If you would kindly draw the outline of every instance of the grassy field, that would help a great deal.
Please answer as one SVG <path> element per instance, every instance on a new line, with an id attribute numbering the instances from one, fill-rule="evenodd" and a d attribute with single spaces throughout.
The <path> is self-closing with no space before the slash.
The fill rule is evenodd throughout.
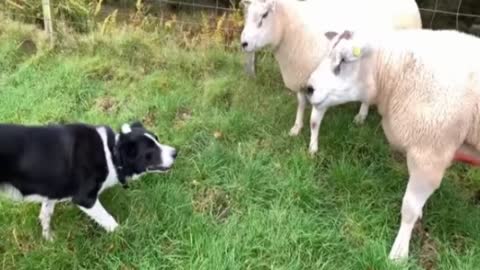
<path id="1" fill-rule="evenodd" d="M 190 49 L 180 48 L 177 40 L 166 35 L 117 32 L 111 35 L 82 37 L 63 41 L 63 45 L 53 51 L 42 50 L 32 28 L 1 21 L 0 33 L 0 121 L 30 124 L 81 121 L 96 124 L 108 124 L 118 128 L 123 122 L 138 119 L 157 132 L 163 142 L 179 147 L 180 153 L 175 169 L 166 175 L 144 177 L 127 191 L 118 186 L 102 194 L 102 202 L 121 225 L 116 233 L 107 234 L 70 203 L 59 204 L 53 217 L 54 242 L 43 241 L 37 217 L 40 205 L 15 203 L 4 199 L 0 201 L 0 269 L 352 269 L 402 269 L 388 262 L 387 256 L 398 228 L 401 201 L 406 185 L 407 173 L 403 158 L 392 154 L 386 142 L 374 107 L 364 126 L 355 126 L 352 122 L 360 104 L 351 104 L 331 109 L 325 117 L 320 135 L 319 154 L 312 159 L 307 152 L 309 134 L 308 123 L 298 138 L 287 135 L 295 116 L 296 100 L 283 86 L 277 66 L 269 53 L 259 58 L 257 78 L 247 78 L 243 71 L 241 54 L 212 45 Z M 449 171 L 441 188 L 428 202 L 424 210 L 424 219 L 413 235 L 410 260 L 405 266 L 411 269 L 477 269 L 480 264 L 480 244 L 479 171 L 455 164 Z M 37 44 L 36 49 L 28 39 Z"/>

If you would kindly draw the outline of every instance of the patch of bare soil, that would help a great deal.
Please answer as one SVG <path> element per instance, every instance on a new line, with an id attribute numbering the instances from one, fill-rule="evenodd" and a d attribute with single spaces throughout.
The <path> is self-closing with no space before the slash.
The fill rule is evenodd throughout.
<path id="1" fill-rule="evenodd" d="M 101 110 L 103 112 L 112 113 L 117 111 L 118 107 L 118 101 L 116 101 L 113 97 L 109 96 L 103 96 L 96 99 L 95 106 Z"/>
<path id="2" fill-rule="evenodd" d="M 422 220 L 419 220 L 416 224 L 414 228 L 414 234 L 418 235 L 421 244 L 420 253 L 420 264 L 423 268 L 427 270 L 431 270 L 438 269 L 438 255 L 437 248 L 436 244 L 429 234 L 428 229 L 423 226 Z"/>

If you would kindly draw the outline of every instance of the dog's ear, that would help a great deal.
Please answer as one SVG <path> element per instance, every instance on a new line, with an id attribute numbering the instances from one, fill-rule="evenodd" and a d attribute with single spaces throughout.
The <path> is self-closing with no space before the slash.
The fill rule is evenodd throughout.
<path id="1" fill-rule="evenodd" d="M 139 121 L 134 121 L 129 125 L 133 128 L 144 128 L 143 124 Z"/>
<path id="2" fill-rule="evenodd" d="M 121 127 L 121 133 L 123 134 L 127 134 L 131 132 L 131 127 L 128 123 L 124 123 Z"/>

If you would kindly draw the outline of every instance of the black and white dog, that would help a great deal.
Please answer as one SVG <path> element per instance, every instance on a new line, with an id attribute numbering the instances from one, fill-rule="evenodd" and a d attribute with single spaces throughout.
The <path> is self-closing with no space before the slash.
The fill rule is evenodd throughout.
<path id="1" fill-rule="evenodd" d="M 99 200 L 99 194 L 106 189 L 119 183 L 126 187 L 128 179 L 137 179 L 140 175 L 151 172 L 166 172 L 172 167 L 178 153 L 173 147 L 160 144 L 156 135 L 149 131 L 139 122 L 134 123 L 122 125 L 121 132 L 117 135 L 109 126 L 95 126 L 78 123 L 61 125 L 30 126 L 7 124 L 0 125 L 0 194 L 5 193 L 13 199 L 37 202 L 42 202 L 39 218 L 42 228 L 42 234 L 45 239 L 51 240 L 50 220 L 54 210 L 55 203 L 61 201 L 71 201 L 108 232 L 114 231 L 118 225 L 114 218 L 105 210 Z"/>

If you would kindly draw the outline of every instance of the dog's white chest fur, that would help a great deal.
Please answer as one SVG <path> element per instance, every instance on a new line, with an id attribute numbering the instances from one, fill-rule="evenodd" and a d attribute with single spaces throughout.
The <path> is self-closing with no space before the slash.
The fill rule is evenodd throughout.
<path id="1" fill-rule="evenodd" d="M 107 163 L 108 174 L 99 191 L 99 193 L 103 192 L 104 190 L 113 186 L 118 183 L 118 177 L 112 159 L 111 153 L 108 147 L 108 139 L 106 130 L 104 127 L 100 127 L 96 129 L 98 133 L 101 138 L 104 149 L 106 163 Z"/>

